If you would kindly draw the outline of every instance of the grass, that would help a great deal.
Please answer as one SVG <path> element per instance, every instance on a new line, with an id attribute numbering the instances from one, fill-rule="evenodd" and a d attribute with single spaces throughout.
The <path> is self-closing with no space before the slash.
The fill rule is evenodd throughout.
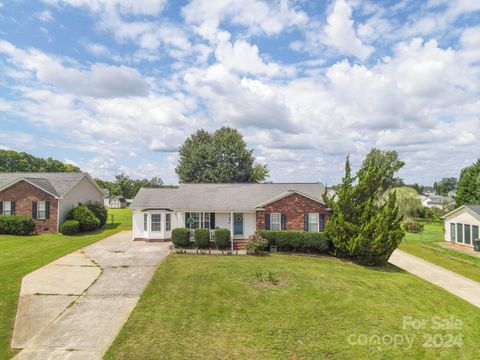
<path id="1" fill-rule="evenodd" d="M 434 223 L 426 223 L 423 231 L 417 234 L 407 233 L 405 239 L 400 246 L 400 249 L 418 257 L 466 277 L 476 281 L 480 282 L 480 259 L 454 250 L 442 248 L 439 243 L 444 241 L 444 232 L 442 224 Z"/>
<path id="2" fill-rule="evenodd" d="M 347 359 L 435 358 L 442 359 L 474 359 L 478 354 L 478 335 L 480 331 L 480 312 L 470 304 L 391 265 L 378 268 L 369 268 L 327 257 L 290 256 L 278 254 L 266 257 L 171 255 L 160 266 L 130 317 L 106 355 L 106 359 Z M 440 334 L 445 337 L 447 333 L 463 335 L 463 343 L 460 347 L 436 348 L 423 347 L 427 334 Z M 378 335 L 388 343 L 391 336 L 409 336 L 414 344 L 410 349 L 406 341 L 396 346 L 382 343 L 377 345 L 359 344 L 363 336 Z M 450 315 L 464 323 L 459 330 L 433 330 L 431 320 L 434 315 L 446 320 Z M 403 315 L 430 321 L 424 330 L 403 329 Z M 278 280 L 277 285 L 259 286 L 259 280 L 269 273 L 274 273 Z"/>
<path id="3" fill-rule="evenodd" d="M 113 221 L 114 223 L 118 223 L 127 228 L 130 229 L 132 225 L 132 213 L 130 209 L 109 209 L 108 212 L 109 216 L 108 221 L 109 225 L 112 221 L 112 214 L 113 216 Z"/>
<path id="4" fill-rule="evenodd" d="M 27 236 L 20 236 L 0 235 L 0 359 L 7 359 L 15 355 L 15 351 L 10 348 L 10 342 L 12 334 L 20 287 L 23 276 L 71 252 L 109 236 L 123 230 L 130 229 L 128 223 L 118 222 L 129 216 L 131 221 L 131 211 L 127 209 L 115 209 L 114 213 L 120 215 L 115 218 L 115 224 L 110 224 L 101 229 L 94 232 L 72 236 L 67 236 L 60 234 L 47 234 Z"/>

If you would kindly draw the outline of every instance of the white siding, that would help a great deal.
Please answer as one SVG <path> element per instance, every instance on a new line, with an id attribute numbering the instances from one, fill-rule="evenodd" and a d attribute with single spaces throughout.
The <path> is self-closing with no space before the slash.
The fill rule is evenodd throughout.
<path id="1" fill-rule="evenodd" d="M 144 219 L 143 214 L 144 213 L 139 210 L 134 210 L 133 213 L 133 235 L 134 239 L 137 238 L 143 238 L 144 236 Z"/>
<path id="2" fill-rule="evenodd" d="M 247 238 L 251 235 L 255 233 L 256 227 L 256 223 L 255 214 L 253 213 L 245 213 L 244 216 L 244 232 L 245 238 Z"/>
<path id="3" fill-rule="evenodd" d="M 85 204 L 92 203 L 96 203 L 103 204 L 104 200 L 103 194 L 91 182 L 86 176 L 80 182 L 75 185 L 63 198 L 59 200 L 59 224 L 63 223 L 63 222 L 70 211 L 80 203 Z"/>
<path id="4" fill-rule="evenodd" d="M 471 212 L 465 208 L 463 208 L 452 214 L 448 216 L 445 220 L 445 241 L 450 241 L 451 237 L 450 238 L 451 225 L 449 224 L 453 223 L 457 224 L 457 223 L 480 226 L 480 219 L 477 217 L 471 214 Z"/>

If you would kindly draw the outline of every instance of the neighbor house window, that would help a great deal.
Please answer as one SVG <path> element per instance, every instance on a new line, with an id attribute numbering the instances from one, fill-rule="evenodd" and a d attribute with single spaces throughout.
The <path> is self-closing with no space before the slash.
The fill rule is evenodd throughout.
<path id="1" fill-rule="evenodd" d="M 164 230 L 169 231 L 171 230 L 171 214 L 166 214 L 166 220 L 165 218 L 166 226 L 165 224 L 166 228 L 166 229 Z"/>
<path id="2" fill-rule="evenodd" d="M 470 225 L 465 224 L 464 227 L 464 239 L 465 244 L 471 244 L 471 229 Z"/>
<path id="3" fill-rule="evenodd" d="M 462 243 L 463 243 L 463 224 L 457 224 L 457 242 Z"/>
<path id="4" fill-rule="evenodd" d="M 319 214 L 317 213 L 309 213 L 308 216 L 308 231 L 311 232 L 318 232 L 319 230 Z"/>
<path id="5" fill-rule="evenodd" d="M 144 231 L 148 231 L 148 214 L 144 214 L 144 220 L 143 218 L 144 224 Z"/>
<path id="6" fill-rule="evenodd" d="M 270 216 L 270 230 L 281 230 L 281 214 L 279 213 L 271 213 Z"/>
<path id="7" fill-rule="evenodd" d="M 153 232 L 157 232 L 161 231 L 161 214 L 152 214 L 151 217 L 151 231 Z"/>
<path id="8" fill-rule="evenodd" d="M 455 232 L 456 228 L 455 223 L 451 223 L 450 226 L 450 238 L 451 242 L 455 242 L 456 241 Z"/>
<path id="9" fill-rule="evenodd" d="M 37 204 L 37 219 L 46 219 L 46 201 L 38 201 Z"/>
<path id="10" fill-rule="evenodd" d="M 12 205 L 11 201 L 3 201 L 3 215 L 11 215 L 12 213 Z"/>
<path id="11" fill-rule="evenodd" d="M 475 225 L 473 225 L 472 228 L 472 240 L 479 240 L 479 227 Z"/>

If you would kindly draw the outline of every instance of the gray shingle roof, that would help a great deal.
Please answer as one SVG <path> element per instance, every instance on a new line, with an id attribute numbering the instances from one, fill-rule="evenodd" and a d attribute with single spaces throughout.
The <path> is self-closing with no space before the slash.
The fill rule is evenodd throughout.
<path id="1" fill-rule="evenodd" d="M 142 188 L 137 194 L 132 203 L 132 207 L 145 208 L 166 208 L 171 209 L 221 211 L 246 210 L 253 210 L 259 205 L 282 195 L 288 192 L 296 191 L 306 195 L 322 203 L 325 189 L 321 183 L 274 183 L 260 184 L 244 183 L 242 184 L 181 184 L 176 188 Z"/>
<path id="2" fill-rule="evenodd" d="M 83 178 L 88 175 L 85 173 L 78 172 L 76 173 L 0 173 L 0 189 L 20 179 L 25 179 L 43 190 L 52 194 L 58 197 L 62 197 L 66 193 Z"/>
<path id="3" fill-rule="evenodd" d="M 479 215 L 480 215 L 480 205 L 465 205 L 465 207 L 466 207 L 473 211 Z"/>

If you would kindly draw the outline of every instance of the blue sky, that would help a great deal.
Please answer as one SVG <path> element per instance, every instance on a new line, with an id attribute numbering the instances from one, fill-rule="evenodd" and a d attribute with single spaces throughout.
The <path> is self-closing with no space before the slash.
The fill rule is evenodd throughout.
<path id="1" fill-rule="evenodd" d="M 350 154 L 355 167 L 372 147 L 397 150 L 407 165 L 400 173 L 407 181 L 429 184 L 445 176 L 458 176 L 460 169 L 476 160 L 480 153 L 480 3 L 476 0 L 384 1 L 343 0 L 321 1 L 194 0 L 190 1 L 138 0 L 0 0 L 0 147 L 71 162 L 99 177 L 110 178 L 121 172 L 137 177 L 161 176 L 167 183 L 176 183 L 177 148 L 189 134 L 200 128 L 213 130 L 227 124 L 240 130 L 260 162 L 269 164 L 272 181 L 322 181 L 332 185 L 341 179 L 345 155 Z"/>

